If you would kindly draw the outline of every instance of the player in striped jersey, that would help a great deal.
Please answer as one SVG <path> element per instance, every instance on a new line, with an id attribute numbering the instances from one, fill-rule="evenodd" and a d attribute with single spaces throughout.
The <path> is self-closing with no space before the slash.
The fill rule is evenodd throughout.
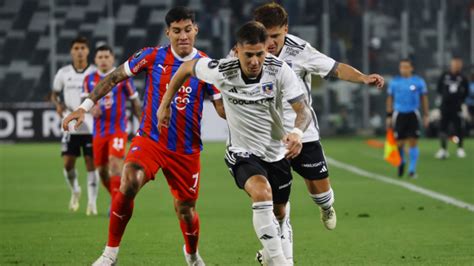
<path id="1" fill-rule="evenodd" d="M 222 93 L 229 132 L 225 161 L 239 188 L 245 190 L 252 200 L 253 220 L 254 229 L 264 249 L 269 265 L 293 265 L 293 259 L 284 252 L 283 243 L 286 237 L 281 235 L 280 226 L 277 221 L 287 217 L 287 204 L 291 189 L 292 178 L 289 160 L 298 155 L 302 146 L 301 139 L 312 118 L 304 94 L 296 75 L 286 63 L 266 52 L 267 33 L 263 25 L 254 21 L 242 26 L 237 33 L 236 58 L 214 60 L 203 58 L 184 63 L 173 78 L 169 89 L 164 96 L 158 113 L 159 119 L 159 127 L 163 130 L 170 126 L 172 115 L 170 106 L 172 98 L 187 77 L 193 76 L 218 86 Z M 288 102 L 297 115 L 291 131 L 286 133 L 283 124 L 283 102 Z M 286 218 L 285 223 L 290 227 L 290 221 Z"/>
<path id="2" fill-rule="evenodd" d="M 96 106 L 91 110 L 94 117 L 93 136 L 93 143 L 94 163 L 99 173 L 102 182 L 110 194 L 112 198 L 119 189 L 120 185 L 120 178 L 127 141 L 127 136 L 126 127 L 127 123 L 126 108 L 126 101 L 130 100 L 132 104 L 132 110 L 135 116 L 140 118 L 141 111 L 141 107 L 137 92 L 132 79 L 130 78 L 119 83 L 104 97 L 97 102 Z M 95 52 L 95 63 L 98 69 L 97 71 L 87 76 L 84 80 L 82 97 L 87 97 L 94 89 L 96 85 L 108 74 L 114 70 L 114 53 L 110 46 L 104 45 L 97 48 Z M 96 207 L 94 214 L 97 214 Z"/>
<path id="3" fill-rule="evenodd" d="M 140 127 L 127 154 L 121 179 L 120 192 L 115 195 L 112 202 L 109 230 L 109 240 L 103 253 L 93 265 L 112 265 L 116 263 L 119 245 L 127 224 L 132 215 L 134 198 L 138 192 L 148 181 L 153 179 L 158 170 L 162 169 L 174 198 L 175 209 L 185 241 L 184 252 L 188 265 L 205 265 L 197 250 L 199 234 L 199 218 L 195 208 L 199 190 L 200 170 L 200 153 L 202 146 L 200 135 L 201 118 L 204 98 L 206 94 L 212 98 L 219 115 L 225 116 L 219 91 L 213 86 L 194 78 L 188 79 L 178 94 L 173 100 L 173 112 L 172 123 L 168 129 L 158 132 L 156 114 L 162 98 L 173 75 L 182 63 L 197 58 L 207 56 L 193 47 L 198 29 L 194 21 L 194 12 L 184 7 L 175 7 L 168 12 L 165 19 L 167 24 L 166 33 L 170 41 L 170 46 L 144 48 L 136 53 L 99 83 L 82 105 L 63 122 L 63 128 L 67 128 L 69 122 L 76 119 L 79 125 L 85 115 L 100 98 L 104 97 L 116 84 L 141 72 L 146 72 L 145 90 Z"/>

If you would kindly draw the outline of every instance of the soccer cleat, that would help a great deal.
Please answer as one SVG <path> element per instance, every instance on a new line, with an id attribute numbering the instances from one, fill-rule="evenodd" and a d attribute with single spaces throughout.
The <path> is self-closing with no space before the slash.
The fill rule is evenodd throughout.
<path id="1" fill-rule="evenodd" d="M 94 215 L 94 216 L 98 214 L 97 207 L 96 203 L 89 203 L 86 210 L 86 214 L 87 216 Z"/>
<path id="2" fill-rule="evenodd" d="M 414 172 L 410 172 L 409 175 L 410 178 L 413 179 L 417 179 L 418 177 L 416 173 Z"/>
<path id="3" fill-rule="evenodd" d="M 457 157 L 460 158 L 465 158 L 466 156 L 465 150 L 462 148 L 458 148 L 457 151 Z"/>
<path id="4" fill-rule="evenodd" d="M 113 259 L 103 254 L 91 265 L 94 266 L 113 266 L 117 265 L 117 259 Z"/>
<path id="5" fill-rule="evenodd" d="M 440 159 L 445 159 L 449 157 L 449 153 L 444 149 L 440 148 L 442 149 L 439 149 L 437 153 L 435 154 L 435 158 Z"/>
<path id="6" fill-rule="evenodd" d="M 335 209 L 331 206 L 329 209 L 325 210 L 321 208 L 320 207 L 321 216 L 321 220 L 326 228 L 326 229 L 331 230 L 335 229 L 336 227 L 337 219 Z"/>
<path id="7" fill-rule="evenodd" d="M 188 266 L 205 266 L 205 264 L 198 251 L 195 251 L 197 252 L 193 254 L 189 254 L 186 252 L 186 248 L 184 244 L 183 249 L 183 251 L 185 256 L 185 260 L 186 260 Z"/>
<path id="8" fill-rule="evenodd" d="M 79 208 L 79 202 L 81 194 L 81 192 L 80 187 L 78 191 L 76 191 L 72 192 L 71 197 L 69 204 L 69 210 L 76 212 Z"/>
<path id="9" fill-rule="evenodd" d="M 403 162 L 399 165 L 398 170 L 398 177 L 399 177 L 401 178 L 404 174 L 405 167 L 405 163 Z"/>

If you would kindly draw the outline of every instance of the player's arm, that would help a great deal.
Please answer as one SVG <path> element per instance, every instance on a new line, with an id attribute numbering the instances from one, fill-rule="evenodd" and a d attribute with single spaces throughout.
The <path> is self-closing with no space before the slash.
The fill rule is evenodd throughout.
<path id="1" fill-rule="evenodd" d="M 291 159 L 297 157 L 301 151 L 302 147 L 301 141 L 303 137 L 303 133 L 309 125 L 311 121 L 311 112 L 304 97 L 303 93 L 301 96 L 295 99 L 289 101 L 292 107 L 296 114 L 296 117 L 294 127 L 292 131 L 284 137 L 283 142 L 287 145 L 287 149 L 286 158 Z"/>
<path id="2" fill-rule="evenodd" d="M 50 100 L 55 106 L 57 114 L 61 117 L 62 117 L 63 113 L 64 112 L 66 108 L 64 104 L 60 100 L 60 93 L 53 90 L 50 96 Z"/>
<path id="3" fill-rule="evenodd" d="M 422 94 L 421 99 L 423 114 L 423 124 L 425 128 L 428 128 L 429 124 L 429 103 L 428 94 L 426 93 L 424 94 Z"/>
<path id="4" fill-rule="evenodd" d="M 194 60 L 186 61 L 179 67 L 175 74 L 172 78 L 170 82 L 167 90 L 165 94 L 164 94 L 157 113 L 158 119 L 158 130 L 161 131 L 162 126 L 168 127 L 171 116 L 171 104 L 172 100 L 179 89 L 190 76 L 194 76 L 194 67 L 197 61 L 197 59 Z"/>
<path id="5" fill-rule="evenodd" d="M 374 74 L 366 75 L 361 72 L 355 68 L 347 64 L 342 63 L 338 63 L 337 66 L 331 75 L 345 81 L 357 83 L 362 83 L 368 85 L 373 85 L 380 89 L 384 86 L 384 78 L 378 74 Z"/>
<path id="6" fill-rule="evenodd" d="M 388 95 L 386 99 L 386 127 L 387 129 L 392 128 L 392 124 L 393 106 L 393 97 L 392 95 Z"/>
<path id="7" fill-rule="evenodd" d="M 142 108 L 141 103 L 138 97 L 131 99 L 132 108 L 132 112 L 135 117 L 140 121 L 141 119 L 141 114 L 142 114 L 141 110 Z"/>
<path id="8" fill-rule="evenodd" d="M 68 124 L 73 120 L 77 121 L 74 127 L 76 130 L 82 123 L 84 118 L 84 114 L 92 109 L 96 102 L 103 97 L 112 90 L 115 85 L 124 80 L 128 78 L 128 76 L 125 70 L 124 65 L 121 65 L 111 73 L 99 82 L 94 89 L 79 107 L 79 108 L 67 116 L 64 120 L 62 125 L 64 130 L 67 131 L 68 129 Z"/>
<path id="9" fill-rule="evenodd" d="M 219 99 L 215 100 L 212 101 L 212 102 L 217 113 L 221 118 L 226 119 L 226 116 L 224 107 L 222 98 Z"/>

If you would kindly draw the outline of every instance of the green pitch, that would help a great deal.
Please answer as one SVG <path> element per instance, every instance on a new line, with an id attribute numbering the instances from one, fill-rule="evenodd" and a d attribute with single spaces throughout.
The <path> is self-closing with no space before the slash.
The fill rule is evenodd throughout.
<path id="1" fill-rule="evenodd" d="M 292 207 L 291 217 L 294 231 L 295 264 L 300 265 L 401 265 L 471 265 L 474 261 L 474 213 L 399 187 L 362 177 L 330 165 L 330 175 L 335 192 L 338 223 L 335 231 L 326 231 L 319 220 L 319 211 L 308 196 L 301 178 L 296 174 L 291 197 Z M 32 144 L 0 145 L 0 265 L 90 265 L 101 253 L 107 238 L 108 219 L 106 215 L 110 200 L 105 190 L 101 188 L 99 199 L 99 217 L 85 216 L 86 198 L 85 173 L 82 159 L 78 163 L 83 194 L 79 213 L 72 213 L 67 210 L 70 194 L 62 175 L 62 164 L 58 144 Z M 243 191 L 238 190 L 223 161 L 223 144 L 207 143 L 202 154 L 202 181 L 198 208 L 201 220 L 200 252 L 208 265 L 257 265 L 254 256 L 260 245 L 254 233 L 251 218 L 250 200 Z M 134 215 L 126 231 L 118 260 L 121 265 L 185 265 L 182 250 L 183 241 L 173 209 L 171 197 L 164 177 L 160 173 L 154 182 L 150 182 L 136 198 Z M 446 162 L 433 159 L 438 144 L 436 140 L 422 140 L 420 147 L 419 179 L 405 181 L 474 205 L 474 146 L 472 140 L 466 140 L 467 158 L 462 160 L 452 156 Z M 326 156 L 362 169 L 396 179 L 395 169 L 382 161 L 382 150 L 368 147 L 363 139 L 323 139 Z M 455 151 L 451 143 L 451 155 Z"/>

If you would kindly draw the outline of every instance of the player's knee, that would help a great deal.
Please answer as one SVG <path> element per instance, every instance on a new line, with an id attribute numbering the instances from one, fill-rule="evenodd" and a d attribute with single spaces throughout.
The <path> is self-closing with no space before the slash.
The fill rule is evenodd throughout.
<path id="1" fill-rule="evenodd" d="M 183 220 L 188 223 L 192 222 L 192 221 L 194 217 L 194 207 L 188 204 L 177 204 L 176 209 L 176 213 L 178 217 L 178 219 Z"/>
<path id="2" fill-rule="evenodd" d="M 110 175 L 113 176 L 117 176 L 121 175 L 121 172 L 123 164 L 122 159 L 116 158 L 118 157 L 111 156 L 109 159 L 109 163 Z"/>
<path id="3" fill-rule="evenodd" d="M 123 174 L 121 180 L 120 191 L 127 196 L 132 197 L 134 197 L 137 193 L 141 186 L 138 176 L 138 171 L 135 166 L 131 165 L 127 165 L 124 167 Z"/>
<path id="4" fill-rule="evenodd" d="M 245 189 L 252 199 L 255 202 L 272 200 L 272 192 L 271 187 L 266 178 L 262 176 L 254 176 L 247 180 L 247 181 L 245 185 Z"/>

